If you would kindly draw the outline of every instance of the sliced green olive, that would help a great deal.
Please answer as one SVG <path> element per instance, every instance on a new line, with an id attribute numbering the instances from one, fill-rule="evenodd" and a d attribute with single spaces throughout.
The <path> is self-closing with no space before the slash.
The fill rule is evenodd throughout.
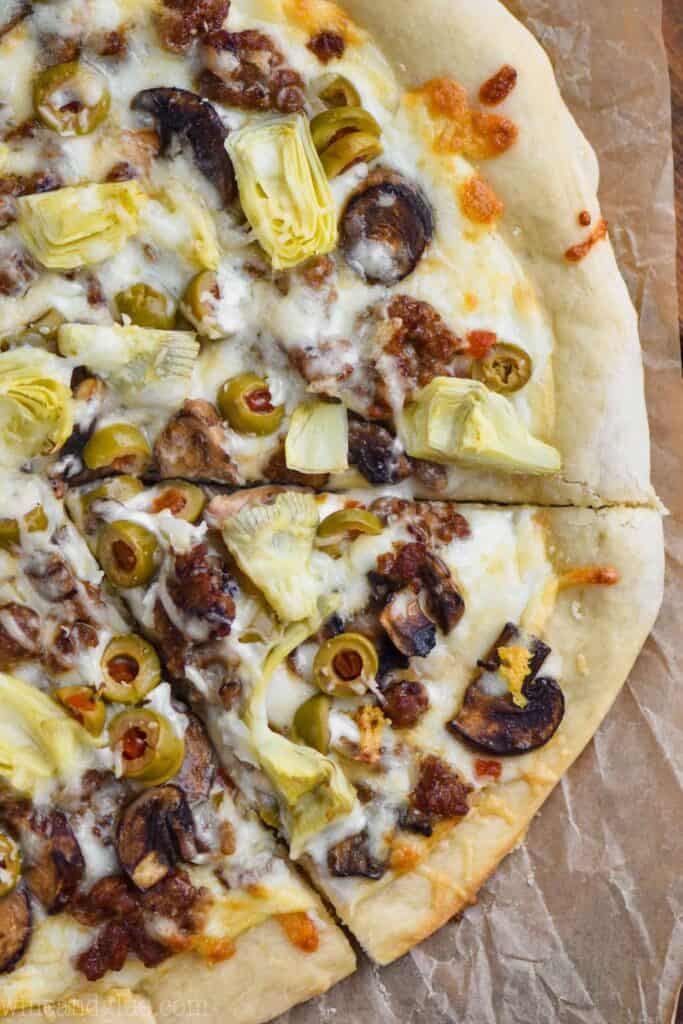
<path id="1" fill-rule="evenodd" d="M 159 785 L 171 778 L 178 772 L 184 758 L 184 740 L 177 736 L 167 718 L 148 708 L 141 708 L 122 712 L 112 719 L 109 726 L 110 745 L 118 759 L 122 776 L 147 785 Z"/>
<path id="2" fill-rule="evenodd" d="M 216 274 L 212 271 L 207 270 L 199 273 L 190 281 L 183 295 L 181 306 L 182 310 L 201 335 L 214 339 L 222 336 L 216 326 L 214 316 L 214 303 L 220 296 Z"/>
<path id="3" fill-rule="evenodd" d="M 85 135 L 93 131 L 106 117 L 110 104 L 110 94 L 106 79 L 100 74 L 77 60 L 47 68 L 38 74 L 33 84 L 33 101 L 35 113 L 42 123 L 62 136 Z"/>
<path id="4" fill-rule="evenodd" d="M 131 521 L 117 520 L 103 527 L 98 543 L 97 552 L 101 566 L 111 583 L 124 589 L 140 586 L 149 582 L 155 571 L 155 555 L 157 547 L 157 541 L 153 533 L 142 525 Z"/>
<path id="5" fill-rule="evenodd" d="M 380 156 L 383 151 L 382 145 L 376 137 L 366 132 L 352 132 L 340 136 L 321 152 L 321 162 L 328 178 L 332 179 L 345 171 L 355 163 L 359 162 L 368 163 Z"/>
<path id="6" fill-rule="evenodd" d="M 134 634 L 116 636 L 108 644 L 100 661 L 103 674 L 102 696 L 108 701 L 125 704 L 134 704 L 139 702 L 160 683 L 162 674 L 159 658 L 153 646 L 141 637 Z"/>
<path id="7" fill-rule="evenodd" d="M 355 132 L 362 132 L 379 139 L 381 132 L 380 126 L 371 114 L 359 106 L 337 107 L 321 112 L 312 119 L 310 126 L 314 145 L 320 154 L 342 133 Z"/>
<path id="8" fill-rule="evenodd" d="M 316 655 L 313 666 L 314 681 L 320 690 L 333 696 L 345 697 L 363 694 L 376 675 L 378 668 L 378 657 L 374 646 L 368 638 L 359 633 L 342 633 L 329 639 L 322 644 Z"/>
<path id="9" fill-rule="evenodd" d="M 110 479 L 82 495 L 81 502 L 84 513 L 88 513 L 93 504 L 98 501 L 111 500 L 123 503 L 145 490 L 142 482 L 135 477 L 128 475 L 122 475 Z"/>
<path id="10" fill-rule="evenodd" d="M 106 715 L 104 702 L 97 695 L 94 689 L 88 686 L 75 685 L 62 687 L 56 690 L 54 694 L 57 701 L 93 736 L 100 736 L 104 727 Z"/>
<path id="11" fill-rule="evenodd" d="M 265 380 L 252 373 L 244 373 L 224 383 L 218 393 L 217 402 L 220 412 L 233 429 L 241 433 L 264 435 L 270 434 L 277 430 L 284 416 L 284 405 L 273 406 L 271 393 Z"/>
<path id="12" fill-rule="evenodd" d="M 20 525 L 17 519 L 10 518 L 0 518 L 0 548 L 6 548 L 20 542 Z M 41 504 L 33 508 L 23 517 L 26 530 L 30 532 L 42 532 L 48 528 L 48 519 Z"/>
<path id="13" fill-rule="evenodd" d="M 6 832 L 0 832 L 0 899 L 8 894 L 16 887 L 21 875 L 21 853 L 18 845 Z"/>
<path id="14" fill-rule="evenodd" d="M 89 439 L 83 450 L 83 459 L 87 469 L 94 470 L 119 466 L 133 472 L 141 472 L 147 465 L 151 456 L 150 447 L 142 432 L 134 425 L 123 423 L 114 423 L 97 430 Z"/>
<path id="15" fill-rule="evenodd" d="M 65 318 L 56 309 L 51 308 L 38 318 L 28 324 L 14 339 L 17 344 L 37 346 L 48 348 L 56 343 L 59 327 L 65 322 Z"/>
<path id="16" fill-rule="evenodd" d="M 346 77 L 333 73 L 322 75 L 316 84 L 316 92 L 320 100 L 328 106 L 334 108 L 346 106 L 356 107 L 361 106 L 359 93 L 350 81 Z"/>
<path id="17" fill-rule="evenodd" d="M 318 694 L 308 699 L 297 709 L 293 721 L 295 733 L 303 742 L 324 754 L 328 754 L 330 741 L 329 714 L 331 706 L 331 698 L 324 694 Z"/>
<path id="18" fill-rule="evenodd" d="M 119 317 L 127 316 L 134 325 L 146 328 L 164 330 L 172 329 L 175 325 L 176 315 L 175 304 L 172 299 L 145 283 L 139 282 L 116 294 L 114 300 Z"/>
<path id="19" fill-rule="evenodd" d="M 524 387 L 531 377 L 533 365 L 531 357 L 522 349 L 514 345 L 506 343 L 497 343 L 484 358 L 473 363 L 473 375 L 493 391 L 501 393 L 513 393 Z"/>
<path id="20" fill-rule="evenodd" d="M 206 503 L 206 499 L 203 491 L 199 486 L 180 480 L 170 480 L 161 485 L 150 506 L 150 512 L 157 513 L 167 509 L 172 515 L 194 524 L 200 519 Z"/>
<path id="21" fill-rule="evenodd" d="M 321 539 L 339 538 L 347 534 L 360 533 L 375 536 L 381 534 L 384 527 L 381 519 L 373 513 L 363 508 L 353 507 L 332 513 L 324 518 L 317 529 L 317 536 Z"/>

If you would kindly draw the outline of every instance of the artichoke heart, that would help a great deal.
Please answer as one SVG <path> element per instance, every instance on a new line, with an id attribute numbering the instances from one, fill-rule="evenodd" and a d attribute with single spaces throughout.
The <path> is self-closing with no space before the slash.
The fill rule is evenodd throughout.
<path id="1" fill-rule="evenodd" d="M 62 355 L 72 358 L 112 383 L 122 394 L 141 403 L 148 402 L 173 409 L 181 405 L 188 392 L 195 361 L 200 349 L 194 332 L 152 329 L 135 326 L 103 326 L 80 324 L 66 324 L 59 327 L 58 346 Z"/>
<path id="2" fill-rule="evenodd" d="M 532 436 L 509 401 L 502 395 L 492 392 L 477 380 L 437 377 L 417 394 L 413 403 L 404 410 L 399 428 L 400 435 L 408 454 L 415 457 L 443 463 L 454 461 L 512 472 L 540 475 L 557 473 L 561 465 L 560 453 L 553 447 Z"/>
<path id="3" fill-rule="evenodd" d="M 244 506 L 237 514 L 223 523 L 222 530 L 225 543 L 243 571 L 260 589 L 268 602 L 283 622 L 292 622 L 308 618 L 316 612 L 318 600 L 324 590 L 324 581 L 314 572 L 311 559 L 319 517 L 317 503 L 312 495 L 299 492 L 285 492 L 278 495 L 272 504 Z"/>
<path id="4" fill-rule="evenodd" d="M 0 435 L 3 443 L 0 449 L 0 464 L 16 466 L 38 454 L 47 454 L 59 448 L 71 434 L 73 426 L 73 407 L 71 391 L 68 385 L 71 372 L 70 366 L 52 354 L 26 346 L 0 354 Z"/>
<path id="5" fill-rule="evenodd" d="M 295 623 L 287 629 L 281 642 L 271 650 L 264 663 L 259 680 L 253 690 L 245 714 L 245 721 L 249 729 L 255 755 L 286 807 L 288 820 L 291 857 L 296 860 L 303 853 L 308 842 L 335 819 L 352 811 L 356 801 L 355 791 L 339 767 L 331 760 L 311 747 L 299 745 L 271 730 L 268 723 L 266 706 L 268 686 L 275 671 L 293 649 L 306 640 L 319 625 L 319 616 L 305 622 Z"/>
<path id="6" fill-rule="evenodd" d="M 234 165 L 242 207 L 259 242 L 276 269 L 291 268 L 311 257 L 328 253 L 335 248 L 337 240 L 337 220 L 334 202 L 327 178 L 312 140 L 308 120 L 300 114 L 247 126 L 229 136 L 225 145 Z"/>
<path id="7" fill-rule="evenodd" d="M 38 261 L 50 269 L 71 269 L 102 262 L 120 251 L 128 239 L 138 231 L 140 212 L 146 201 L 146 194 L 135 180 L 117 183 L 70 186 L 52 191 L 25 196 L 18 200 L 18 226 L 27 246 Z"/>
<path id="8" fill-rule="evenodd" d="M 0 721 L 0 776 L 5 776 L 13 787 L 23 793 L 33 794 L 39 789 L 56 780 L 64 782 L 74 778 L 83 770 L 91 743 L 88 733 L 56 703 L 47 696 L 24 681 L 4 673 L 0 673 L 0 701 L 3 711 Z"/>
<path id="9" fill-rule="evenodd" d="M 153 194 L 142 216 L 140 229 L 162 249 L 177 252 L 194 266 L 209 270 L 216 270 L 220 262 L 220 251 L 215 222 L 201 195 L 179 182 L 173 181 L 166 184 L 163 189 Z"/>
<path id="10" fill-rule="evenodd" d="M 342 404 L 317 401 L 300 404 L 293 413 L 285 443 L 285 456 L 288 469 L 310 474 L 342 472 L 348 468 L 348 426 L 346 409 Z"/>

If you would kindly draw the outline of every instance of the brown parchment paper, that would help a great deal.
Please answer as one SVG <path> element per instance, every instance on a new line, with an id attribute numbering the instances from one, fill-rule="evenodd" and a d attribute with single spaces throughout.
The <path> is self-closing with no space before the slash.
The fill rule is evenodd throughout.
<path id="1" fill-rule="evenodd" d="M 658 492 L 671 514 L 667 522 L 669 571 L 664 608 L 655 629 L 615 705 L 593 741 L 535 819 L 524 844 L 508 858 L 482 891 L 477 905 L 393 965 L 379 970 L 361 957 L 359 972 L 323 997 L 285 1015 L 281 1024 L 446 1024 L 632 1024 L 669 1024 L 676 992 L 683 979 L 683 589 L 683 390 L 678 343 L 675 274 L 675 241 L 669 83 L 661 29 L 661 0 L 511 0 L 509 5 L 550 52 L 566 100 L 599 155 L 602 169 L 601 197 L 621 266 L 639 312 L 653 442 L 653 475 Z"/>

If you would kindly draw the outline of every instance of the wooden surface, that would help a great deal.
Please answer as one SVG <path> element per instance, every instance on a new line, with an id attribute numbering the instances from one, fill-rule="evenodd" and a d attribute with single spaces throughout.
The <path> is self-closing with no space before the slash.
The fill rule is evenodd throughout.
<path id="1" fill-rule="evenodd" d="M 664 0 L 664 33 L 668 49 L 672 83 L 672 94 L 673 130 L 678 221 L 678 286 L 681 329 L 681 341 L 683 350 L 683 0 Z"/>

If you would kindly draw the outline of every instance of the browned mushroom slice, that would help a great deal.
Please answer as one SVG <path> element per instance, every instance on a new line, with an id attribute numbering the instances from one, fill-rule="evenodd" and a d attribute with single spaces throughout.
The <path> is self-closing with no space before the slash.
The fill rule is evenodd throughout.
<path id="1" fill-rule="evenodd" d="M 365 877 L 376 880 L 382 877 L 386 870 L 387 865 L 373 857 L 367 847 L 368 838 L 366 833 L 359 833 L 340 842 L 329 850 L 327 856 L 327 862 L 330 872 L 337 877 Z"/>
<path id="2" fill-rule="evenodd" d="M 457 587 L 446 564 L 439 557 L 427 552 L 420 570 L 420 574 L 426 591 L 426 605 L 429 613 L 443 632 L 448 633 L 456 626 L 464 614 L 465 608 L 464 600 Z"/>
<path id="3" fill-rule="evenodd" d="M 85 862 L 78 842 L 64 814 L 60 811 L 53 810 L 46 815 L 39 813 L 32 814 L 28 827 L 20 829 L 28 855 L 25 876 L 28 887 L 49 914 L 55 914 L 64 908 L 72 899 L 85 872 Z"/>
<path id="4" fill-rule="evenodd" d="M 348 459 L 371 484 L 396 483 L 410 476 L 413 468 L 409 459 L 402 453 L 395 437 L 385 427 L 353 417 L 349 421 L 348 446 Z"/>
<path id="5" fill-rule="evenodd" d="M 162 478 L 174 478 L 194 480 L 206 480 L 235 484 L 240 482 L 237 470 L 223 446 L 226 439 L 226 433 L 220 417 L 215 409 L 209 402 L 199 399 L 186 401 L 158 436 L 154 445 L 154 454 L 157 471 Z"/>
<path id="6" fill-rule="evenodd" d="M 216 771 L 216 757 L 212 746 L 204 728 L 199 719 L 191 713 L 188 717 L 188 725 L 184 736 L 185 746 L 184 759 L 181 768 L 176 777 L 176 782 L 191 804 L 207 798 L 211 790 Z"/>
<path id="7" fill-rule="evenodd" d="M 340 225 L 340 245 L 350 266 L 369 283 L 391 285 L 403 279 L 414 270 L 433 234 L 433 216 L 430 206 L 418 187 L 395 172 L 380 168 L 369 175 L 358 190 L 352 194 L 342 214 Z"/>
<path id="8" fill-rule="evenodd" d="M 451 731 L 478 747 L 497 754 L 521 754 L 543 745 L 554 735 L 563 717 L 565 706 L 562 691 L 556 682 L 549 678 L 537 678 L 537 674 L 550 651 L 549 647 L 536 637 L 508 622 L 486 659 L 479 662 L 479 670 L 467 689 L 462 707 L 457 715 L 447 726 Z M 522 700 L 516 703 L 508 687 L 508 681 L 500 671 L 503 664 L 501 651 L 523 651 L 526 655 L 525 675 L 520 679 Z"/>
<path id="9" fill-rule="evenodd" d="M 398 651 L 408 657 L 426 657 L 434 647 L 436 642 L 436 626 L 423 612 L 417 596 L 409 585 L 392 595 L 380 616 L 380 621 Z"/>
<path id="10" fill-rule="evenodd" d="M 236 197 L 236 184 L 232 164 L 224 145 L 228 133 L 214 107 L 198 95 L 187 90 L 176 88 L 154 88 L 141 91 L 133 99 L 131 105 L 133 109 L 153 116 L 156 120 L 161 141 L 161 153 L 165 154 L 168 150 L 174 134 L 191 146 L 195 162 L 202 173 L 217 189 L 224 204 L 230 203 Z"/>
<path id="11" fill-rule="evenodd" d="M 21 885 L 0 901 L 0 974 L 11 972 L 18 964 L 26 950 L 30 938 L 32 925 L 32 913 L 29 899 L 25 886 Z"/>
<path id="12" fill-rule="evenodd" d="M 164 785 L 142 793 L 123 810 L 116 833 L 116 849 L 121 866 L 139 890 L 146 891 L 166 877 L 179 860 L 191 861 L 196 855 L 194 822 L 185 796 L 176 785 Z"/>

